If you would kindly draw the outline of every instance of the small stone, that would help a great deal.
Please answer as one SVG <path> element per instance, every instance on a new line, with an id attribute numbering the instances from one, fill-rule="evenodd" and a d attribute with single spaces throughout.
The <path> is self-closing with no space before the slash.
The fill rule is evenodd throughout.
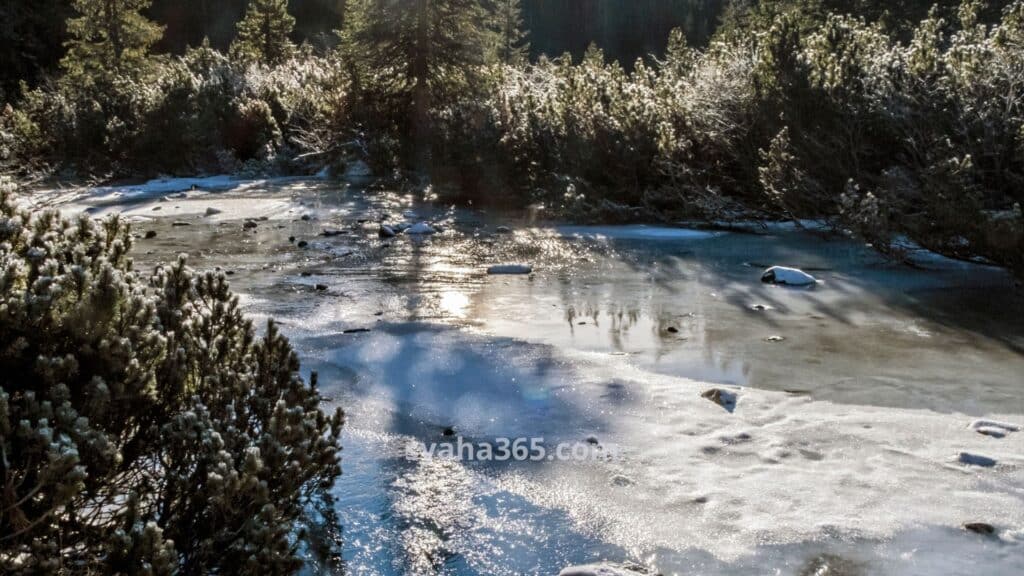
<path id="1" fill-rule="evenodd" d="M 255 221 L 251 220 L 247 220 L 243 225 L 243 229 L 254 229 L 258 227 L 258 223 Z"/>
<path id="2" fill-rule="evenodd" d="M 711 401 L 731 412 L 735 408 L 737 401 L 736 395 L 730 392 L 715 388 L 706 391 L 701 394 L 701 397 Z"/>
<path id="3" fill-rule="evenodd" d="M 755 304 L 750 306 L 750 310 L 761 312 L 766 311 L 773 310 L 773 307 L 763 304 Z"/>
<path id="4" fill-rule="evenodd" d="M 152 239 L 157 237 L 157 232 L 153 230 L 150 230 L 145 233 L 145 239 Z"/>
<path id="5" fill-rule="evenodd" d="M 390 226 L 382 225 L 379 229 L 378 234 L 380 238 L 392 238 L 397 235 L 396 231 Z"/>
<path id="6" fill-rule="evenodd" d="M 958 456 L 958 462 L 965 465 L 987 468 L 995 467 L 997 465 L 997 461 L 991 458 L 984 456 L 965 452 L 961 452 Z"/>
<path id="7" fill-rule="evenodd" d="M 294 236 L 290 236 L 288 240 L 289 240 L 290 243 L 294 243 L 296 241 L 296 237 Z"/>
<path id="8" fill-rule="evenodd" d="M 963 529 L 972 532 L 983 535 L 990 536 L 995 534 L 995 528 L 990 524 L 978 522 L 979 523 L 968 523 L 963 525 Z"/>
<path id="9" fill-rule="evenodd" d="M 153 208 L 152 207 L 152 211 L 158 211 L 162 210 L 162 207 L 158 206 L 157 206 Z"/>
<path id="10" fill-rule="evenodd" d="M 313 219 L 311 215 L 307 214 L 305 214 L 301 216 L 301 220 L 304 221 L 310 221 Z"/>
<path id="11" fill-rule="evenodd" d="M 304 271 L 300 273 L 300 276 L 305 277 L 311 277 L 312 275 L 312 273 L 307 271 Z"/>
<path id="12" fill-rule="evenodd" d="M 222 213 L 222 210 L 212 207 L 208 207 L 205 212 L 205 215 L 208 217 L 217 215 Z"/>
<path id="13" fill-rule="evenodd" d="M 533 266 L 517 264 L 511 265 L 500 265 L 489 267 L 486 274 L 493 275 L 527 275 L 533 272 Z"/>
<path id="14" fill-rule="evenodd" d="M 308 243 L 307 241 L 300 241 L 297 243 L 297 247 L 300 248 L 307 248 L 309 244 Z"/>
<path id="15" fill-rule="evenodd" d="M 314 288 L 318 291 L 326 291 L 330 288 L 327 285 L 323 284 L 316 284 Z"/>
<path id="16" fill-rule="evenodd" d="M 679 333 L 679 329 L 675 327 L 668 327 L 667 330 L 668 333 L 673 334 L 677 334 Z"/>
<path id="17" fill-rule="evenodd" d="M 339 230 L 330 229 L 326 229 L 320 234 L 324 237 L 332 237 L 339 236 L 345 234 L 345 231 Z"/>
<path id="18" fill-rule="evenodd" d="M 177 221 L 173 223 L 174 228 L 175 227 L 185 227 L 190 226 L 190 223 L 181 221 Z"/>

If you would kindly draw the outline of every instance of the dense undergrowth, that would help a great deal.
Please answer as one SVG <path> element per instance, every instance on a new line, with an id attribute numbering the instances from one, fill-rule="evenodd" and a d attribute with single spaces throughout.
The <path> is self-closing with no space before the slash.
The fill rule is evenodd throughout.
<path id="1" fill-rule="evenodd" d="M 577 66 L 562 58 L 515 70 L 502 70 L 500 86 L 480 108 L 490 132 L 472 147 L 480 150 L 493 138 L 499 151 L 483 164 L 503 159 L 506 178 L 530 182 L 529 189 L 575 213 L 592 209 L 596 216 L 636 219 L 698 217 L 720 220 L 759 214 L 771 218 L 826 218 L 856 231 L 882 249 L 898 252 L 906 237 L 933 250 L 961 258 L 981 257 L 1019 270 L 1024 268 L 1024 187 L 1024 3 L 1011 3 L 994 26 L 979 22 L 980 3 L 963 3 L 953 21 L 933 15 L 913 28 L 906 43 L 880 25 L 847 15 L 828 14 L 822 22 L 809 24 L 801 12 L 780 12 L 753 29 L 725 32 L 706 50 L 697 52 L 675 37 L 665 58 L 652 64 L 640 63 L 629 73 L 594 50 Z M 454 139 L 470 141 L 480 131 L 456 129 Z"/>
<path id="2" fill-rule="evenodd" d="M 340 475 L 338 440 L 343 414 L 324 415 L 315 381 L 308 384 L 299 377 L 297 355 L 272 324 L 261 338 L 241 312 L 222 275 L 193 273 L 182 259 L 145 276 L 134 269 L 129 255 L 133 237 L 127 225 L 115 217 L 99 223 L 85 216 L 70 222 L 55 212 L 33 213 L 22 207 L 12 184 L 0 181 L 0 415 L 0 574 L 285 574 L 302 567 L 297 552 L 298 523 L 308 500 Z"/>

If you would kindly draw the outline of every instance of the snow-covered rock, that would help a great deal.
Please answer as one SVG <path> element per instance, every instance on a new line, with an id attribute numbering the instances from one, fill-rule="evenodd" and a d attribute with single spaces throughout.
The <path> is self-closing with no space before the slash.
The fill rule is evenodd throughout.
<path id="1" fill-rule="evenodd" d="M 430 235 L 438 233 L 431 225 L 425 222 L 421 222 L 409 227 L 405 232 L 410 235 Z"/>
<path id="2" fill-rule="evenodd" d="M 767 269 L 762 276 L 762 282 L 773 284 L 791 286 L 808 286 L 815 285 L 818 281 L 815 277 L 799 269 L 777 266 Z"/>
<path id="3" fill-rule="evenodd" d="M 357 160 L 347 164 L 344 176 L 345 180 L 360 181 L 367 180 L 373 178 L 373 172 L 367 163 L 361 160 Z"/>
<path id="4" fill-rule="evenodd" d="M 647 576 L 648 572 L 639 567 L 608 564 L 602 564 L 600 565 L 589 565 L 566 568 L 559 573 L 559 576 Z"/>
<path id="5" fill-rule="evenodd" d="M 970 425 L 969 428 L 981 434 L 995 438 L 1002 438 L 1011 433 L 1019 432 L 1022 428 L 1017 425 L 1003 422 L 981 419 L 973 421 Z"/>
<path id="6" fill-rule="evenodd" d="M 498 265 L 490 267 L 487 272 L 490 275 L 524 275 L 531 274 L 533 270 L 532 266 L 521 264 L 511 264 L 507 265 Z"/>

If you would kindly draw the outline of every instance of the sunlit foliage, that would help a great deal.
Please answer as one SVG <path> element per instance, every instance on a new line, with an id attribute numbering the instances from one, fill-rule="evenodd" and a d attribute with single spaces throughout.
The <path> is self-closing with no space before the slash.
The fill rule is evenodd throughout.
<path id="1" fill-rule="evenodd" d="M 299 568 L 294 532 L 305 498 L 340 474 L 338 439 L 344 416 L 321 413 L 315 378 L 308 384 L 299 377 L 297 356 L 272 324 L 261 338 L 241 312 L 222 275 L 194 273 L 182 259 L 145 277 L 134 269 L 128 254 L 133 240 L 129 228 L 118 219 L 63 221 L 56 212 L 32 213 L 20 207 L 11 185 L 0 181 L 0 495 L 0 572 L 7 574 L 71 573 L 88 574 L 282 574 Z"/>

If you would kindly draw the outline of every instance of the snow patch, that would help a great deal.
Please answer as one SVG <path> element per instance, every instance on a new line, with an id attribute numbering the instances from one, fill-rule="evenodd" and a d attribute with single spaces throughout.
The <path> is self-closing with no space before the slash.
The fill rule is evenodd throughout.
<path id="1" fill-rule="evenodd" d="M 253 180 L 242 180 L 230 175 L 219 175 L 206 177 L 174 178 L 154 179 L 139 185 L 110 186 L 93 188 L 89 194 L 94 198 L 101 198 L 108 197 L 130 199 L 142 199 L 167 195 L 195 190 L 212 191 L 224 191 L 233 189 L 245 184 L 253 183 Z"/>
<path id="2" fill-rule="evenodd" d="M 968 427 L 974 430 L 989 429 L 997 429 L 1008 433 L 1019 432 L 1022 428 L 1017 425 L 1009 423 L 984 419 L 979 419 L 973 421 Z"/>

